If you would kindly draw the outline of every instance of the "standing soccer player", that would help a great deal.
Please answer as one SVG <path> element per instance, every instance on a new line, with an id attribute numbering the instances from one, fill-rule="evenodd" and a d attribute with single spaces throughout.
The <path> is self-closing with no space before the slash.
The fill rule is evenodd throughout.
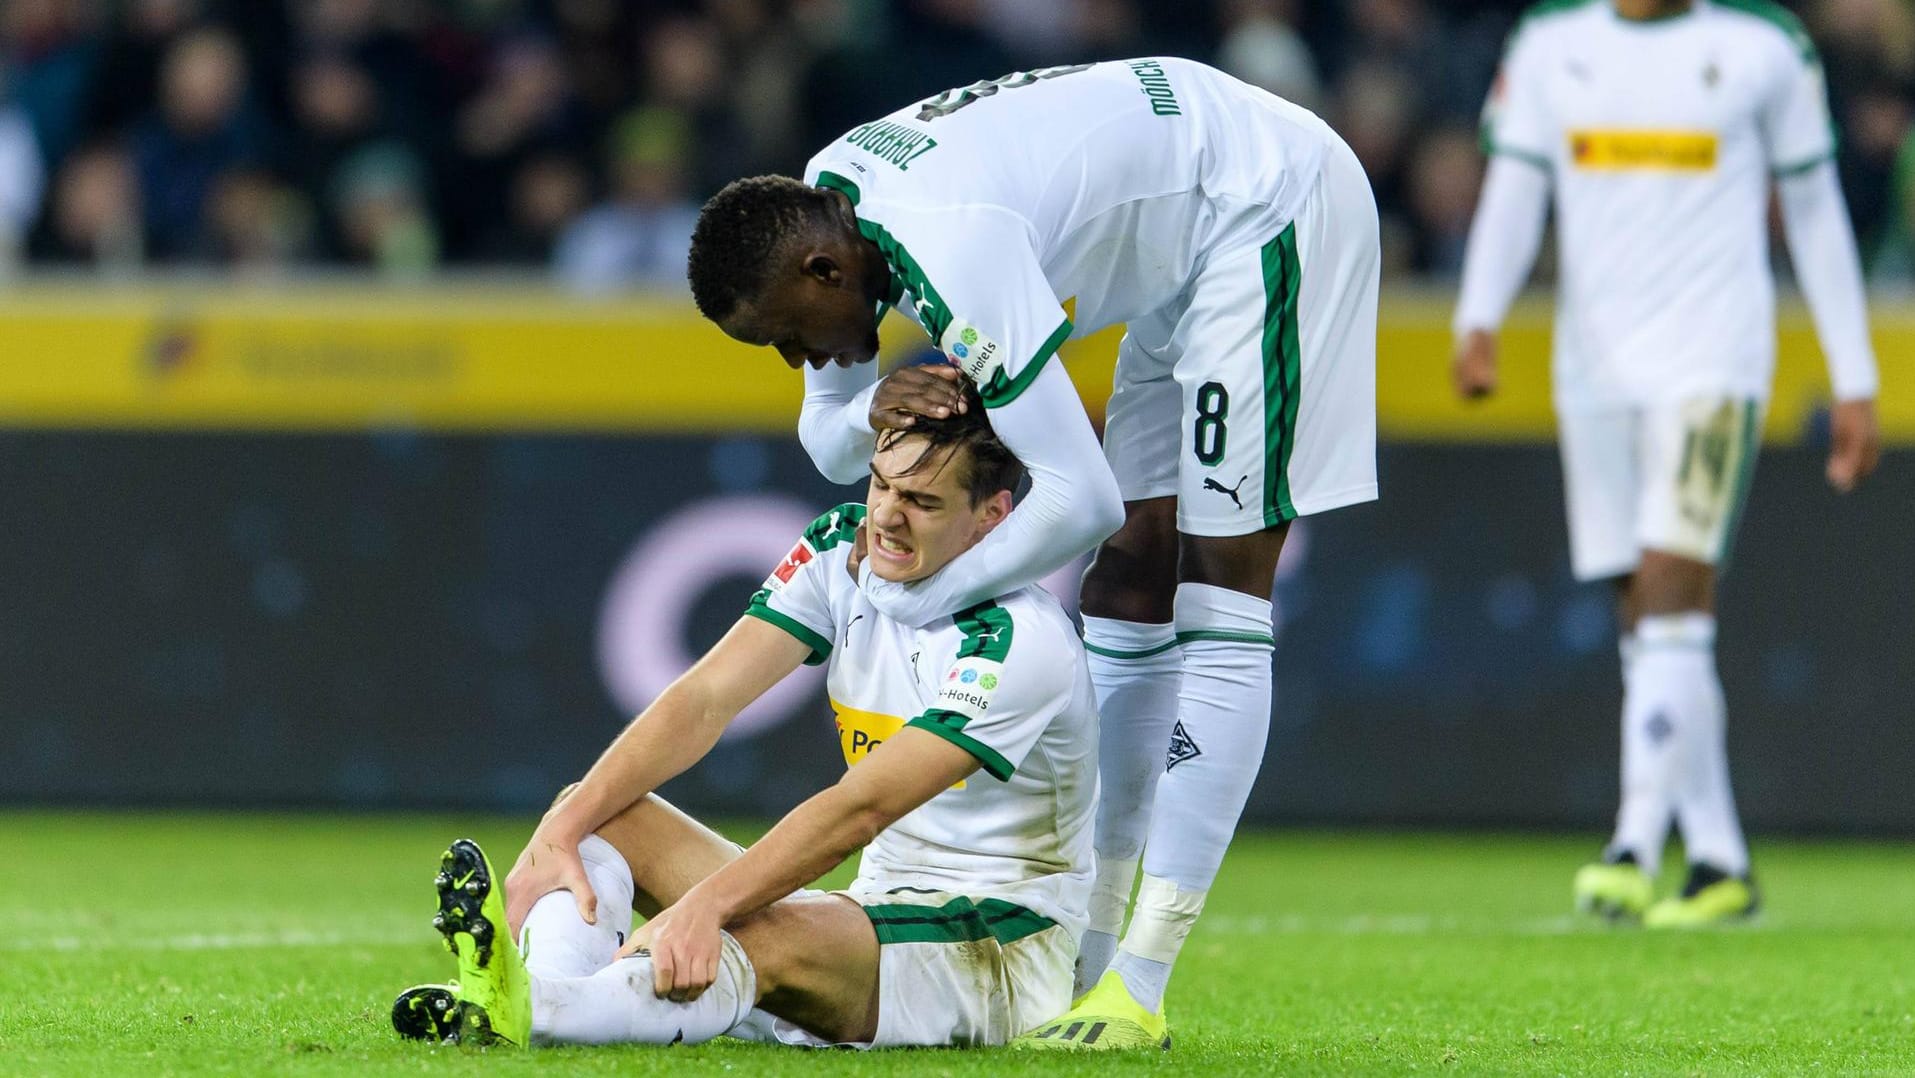
<path id="1" fill-rule="evenodd" d="M 1877 384 L 1857 255 L 1833 160 L 1834 140 L 1820 60 L 1798 21 L 1768 0 L 1552 0 L 1533 7 L 1514 33 L 1485 113 L 1484 139 L 1492 158 L 1468 246 L 1456 328 L 1455 381 L 1465 398 L 1496 389 L 1496 330 L 1535 260 L 1552 186 L 1562 257 L 1553 364 L 1574 573 L 1581 580 L 1616 580 L 1623 673 L 1622 798 L 1613 838 L 1599 861 L 1578 871 L 1573 888 L 1578 908 L 1664 928 L 1750 916 L 1759 903 L 1727 773 L 1725 703 L 1714 660 L 1716 579 L 1747 493 L 1774 363 L 1774 303 L 1765 220 L 1772 180 L 1779 191 L 1790 251 L 1828 362 L 1836 398 L 1828 481 L 1846 493 L 1875 468 L 1879 450 L 1873 401 Z M 1654 901 L 1654 878 L 1672 819 L 1681 832 L 1690 872 L 1680 893 Z"/>
<path id="2" fill-rule="evenodd" d="M 866 577 L 862 589 L 886 615 L 916 625 L 1041 577 L 1103 542 L 1080 592 L 1101 719 L 1097 878 L 1078 971 L 1085 995 L 1068 1020 L 1036 1032 L 1032 1044 L 1049 1047 L 1152 1045 L 1165 1041 L 1162 999 L 1172 964 L 1203 905 L 1260 765 L 1270 722 L 1273 572 L 1291 519 L 1375 498 L 1374 349 L 1379 260 L 1377 215 L 1366 177 L 1351 150 L 1315 115 L 1200 64 L 1176 59 L 1144 59 L 1028 71 L 950 91 L 854 129 L 811 160 L 805 181 L 761 176 L 732 183 L 702 210 L 688 270 L 699 309 L 736 340 L 775 347 L 793 367 L 809 365 L 800 436 L 824 475 L 846 483 L 863 473 L 876 426 L 901 426 L 957 408 L 952 369 L 909 368 L 876 382 L 876 324 L 888 305 L 907 313 L 980 388 L 993 428 L 1032 473 L 1032 491 L 1000 528 L 932 578 L 906 586 Z M 1055 352 L 1068 337 L 1125 321 L 1102 449 Z M 1128 930 L 1117 944 L 1141 856 L 1144 875 Z"/>

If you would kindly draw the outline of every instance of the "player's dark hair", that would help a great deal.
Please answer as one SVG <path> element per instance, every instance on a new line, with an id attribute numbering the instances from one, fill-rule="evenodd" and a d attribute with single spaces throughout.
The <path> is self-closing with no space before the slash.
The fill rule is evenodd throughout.
<path id="1" fill-rule="evenodd" d="M 695 303 L 704 316 L 716 322 L 730 316 L 739 304 L 756 296 L 765 285 L 777 253 L 827 212 L 829 194 L 782 175 L 762 175 L 733 181 L 718 192 L 702 208 L 691 239 L 687 274 Z"/>
<path id="2" fill-rule="evenodd" d="M 959 477 L 973 507 L 1003 490 L 1015 492 L 1024 475 L 1024 467 L 995 434 L 975 385 L 966 377 L 959 382 L 967 410 L 942 418 L 918 417 L 911 428 L 886 428 L 878 438 L 878 448 L 885 449 L 906 437 L 917 436 L 924 440 L 922 452 L 898 474 L 913 475 L 930 465 L 947 447 L 953 450 L 938 467 L 958 459 L 958 449 L 968 452 L 965 472 Z"/>

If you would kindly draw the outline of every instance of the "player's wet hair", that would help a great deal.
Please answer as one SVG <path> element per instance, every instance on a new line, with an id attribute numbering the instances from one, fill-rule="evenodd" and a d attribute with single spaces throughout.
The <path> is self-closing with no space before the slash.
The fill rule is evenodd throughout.
<path id="1" fill-rule="evenodd" d="M 732 181 L 711 198 L 701 210 L 691 240 L 687 274 L 694 300 L 702 315 L 715 322 L 728 318 L 740 303 L 755 297 L 766 284 L 777 252 L 827 213 L 829 194 L 785 175 L 763 175 Z"/>
<path id="2" fill-rule="evenodd" d="M 911 428 L 886 428 L 878 437 L 878 448 L 885 449 L 904 438 L 915 436 L 924 440 L 923 448 L 912 463 L 898 474 L 913 475 L 936 462 L 940 470 L 958 457 L 958 449 L 968 452 L 966 470 L 959 478 L 973 507 L 1004 489 L 1015 492 L 1024 475 L 1024 466 L 996 436 L 975 386 L 968 377 L 960 379 L 961 391 L 968 410 L 942 418 L 918 417 Z M 946 447 L 953 452 L 938 460 Z"/>

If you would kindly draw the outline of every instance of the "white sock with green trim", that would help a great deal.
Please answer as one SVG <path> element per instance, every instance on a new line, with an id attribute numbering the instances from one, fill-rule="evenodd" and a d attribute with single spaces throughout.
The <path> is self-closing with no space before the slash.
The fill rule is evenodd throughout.
<path id="1" fill-rule="evenodd" d="M 1168 879 L 1187 891 L 1209 890 L 1259 770 L 1269 730 L 1272 687 L 1272 607 L 1268 599 L 1208 585 L 1184 583 L 1176 590 L 1175 611 L 1181 663 L 1178 715 L 1153 804 L 1143 864 L 1145 875 Z"/>
<path id="2" fill-rule="evenodd" d="M 534 1044 L 703 1043 L 723 1034 L 747 1018 L 756 1002 L 756 972 L 741 946 L 731 934 L 721 932 L 721 949 L 716 980 L 696 1001 L 678 1004 L 654 995 L 654 968 L 650 957 L 641 955 L 614 962 L 589 977 L 554 978 L 532 977 L 532 1040 Z"/>
<path id="3" fill-rule="evenodd" d="M 1126 937 L 1113 964 L 1142 1004 L 1155 1009 L 1176 953 L 1216 875 L 1259 770 L 1268 734 L 1272 687 L 1272 607 L 1268 599 L 1208 585 L 1185 583 L 1177 588 L 1175 611 L 1181 663 L 1178 715 L 1154 798 L 1143 860 L 1144 880 Z M 1165 896 L 1147 917 L 1146 891 Z M 1139 949 L 1147 939 L 1149 953 Z"/>
<path id="4" fill-rule="evenodd" d="M 568 891 L 556 891 L 543 896 L 535 902 L 522 925 L 519 944 L 528 973 L 547 977 L 587 977 L 610 964 L 631 928 L 634 881 L 626 861 L 610 842 L 593 833 L 580 842 L 579 852 L 585 873 L 597 899 L 596 924 L 587 923 L 578 912 L 574 896 Z"/>
<path id="5" fill-rule="evenodd" d="M 1619 639 L 1624 691 L 1621 719 L 1621 795 L 1615 829 L 1604 858 L 1613 860 L 1625 851 L 1634 856 L 1641 870 L 1653 877 L 1659 873 L 1664 846 L 1672 822 L 1675 751 L 1672 722 L 1666 714 L 1659 720 L 1654 695 L 1636 673 L 1641 650 L 1635 634 L 1625 633 Z"/>
<path id="6" fill-rule="evenodd" d="M 1095 834 L 1097 865 L 1088 930 L 1080 943 L 1076 993 L 1081 994 L 1099 979 L 1115 954 L 1148 828 L 1152 801 L 1177 713 L 1182 664 L 1172 623 L 1141 623 L 1085 616 L 1084 638 L 1099 709 L 1099 803 Z"/>

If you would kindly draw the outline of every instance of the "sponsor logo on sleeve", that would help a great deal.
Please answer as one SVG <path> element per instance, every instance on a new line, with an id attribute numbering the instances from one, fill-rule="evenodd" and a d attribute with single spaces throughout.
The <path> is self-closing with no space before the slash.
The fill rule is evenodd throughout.
<path id="1" fill-rule="evenodd" d="M 984 334 L 975 326 L 961 319 L 953 319 L 939 340 L 940 348 L 951 362 L 962 370 L 978 385 L 984 385 L 1003 365 L 1006 353 L 998 343 Z"/>
<path id="2" fill-rule="evenodd" d="M 941 687 L 933 706 L 960 713 L 975 719 L 982 719 L 991 708 L 1000 677 L 1000 664 L 987 660 L 969 659 L 961 662 L 950 669 Z"/>
<path id="3" fill-rule="evenodd" d="M 815 555 L 811 547 L 804 540 L 800 540 L 785 557 L 765 582 L 765 586 L 775 592 L 782 590 L 802 567 L 812 561 Z"/>

